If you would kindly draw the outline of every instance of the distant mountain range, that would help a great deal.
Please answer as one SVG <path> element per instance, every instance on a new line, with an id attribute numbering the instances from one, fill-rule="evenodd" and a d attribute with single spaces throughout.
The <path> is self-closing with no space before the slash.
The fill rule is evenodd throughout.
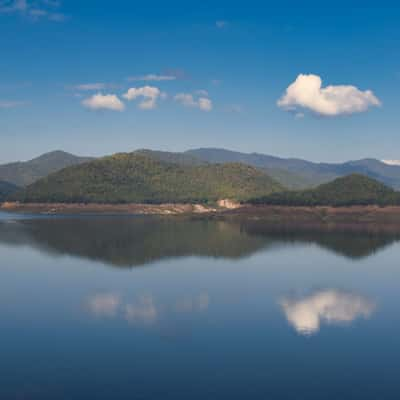
<path id="1" fill-rule="evenodd" d="M 355 173 L 363 174 L 379 181 L 400 191 L 400 165 L 391 165 L 375 159 L 365 159 L 340 163 L 317 163 L 295 158 L 282 158 L 256 153 L 244 153 L 222 149 L 210 148 L 201 148 L 180 152 L 169 152 L 150 150 L 137 150 L 136 152 L 167 162 L 182 165 L 200 165 L 220 163 L 243 163 L 262 170 L 288 189 L 302 189 L 314 187 L 339 177 Z M 43 155 L 27 162 L 17 162 L 0 165 L 0 181 L 8 182 L 18 186 L 26 186 L 66 167 L 77 165 L 94 159 L 90 157 L 80 157 L 61 151 L 54 151 Z"/>
<path id="2" fill-rule="evenodd" d="M 261 170 L 248 165 L 237 163 L 188 165 L 166 162 L 139 152 L 132 153 L 122 153 L 94 160 L 86 163 L 65 168 L 37 181 L 16 194 L 16 199 L 25 202 L 60 202 L 119 203 L 191 203 L 196 202 L 205 203 L 222 199 L 229 199 L 243 201 L 285 189 Z"/>
<path id="3" fill-rule="evenodd" d="M 60 170 L 66 167 L 83 163 L 91 160 L 94 158 L 86 157 L 80 157 L 61 151 L 54 151 L 42 155 L 29 161 L 23 162 L 16 162 L 0 165 L 0 180 L 13 184 L 20 187 L 26 186 L 40 179 Z"/>
<path id="4" fill-rule="evenodd" d="M 298 189 L 312 187 L 331 181 L 338 177 L 356 173 L 365 175 L 381 182 L 395 189 L 400 190 L 400 165 L 390 165 L 375 159 L 365 159 L 340 163 L 316 163 L 294 158 L 282 158 L 256 153 L 243 153 L 221 149 L 209 148 L 190 150 L 183 154 L 196 157 L 201 160 L 213 163 L 238 162 L 244 163 L 266 171 L 271 176 L 289 189 Z"/>

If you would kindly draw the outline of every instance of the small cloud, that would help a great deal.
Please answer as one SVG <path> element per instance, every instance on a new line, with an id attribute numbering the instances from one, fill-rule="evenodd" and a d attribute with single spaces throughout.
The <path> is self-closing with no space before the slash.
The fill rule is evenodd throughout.
<path id="1" fill-rule="evenodd" d="M 213 106 L 212 101 L 207 97 L 201 97 L 195 98 L 192 94 L 182 93 L 178 93 L 174 98 L 175 100 L 184 106 L 187 107 L 197 108 L 203 111 L 208 112 L 212 110 Z"/>
<path id="2" fill-rule="evenodd" d="M 384 162 L 383 163 L 388 165 L 395 166 L 400 166 L 400 160 L 386 159 L 380 161 Z"/>
<path id="3" fill-rule="evenodd" d="M 225 20 L 217 20 L 215 23 L 216 27 L 220 29 L 226 28 L 228 26 L 228 22 Z"/>
<path id="4" fill-rule="evenodd" d="M 82 105 L 89 109 L 94 110 L 106 109 L 114 111 L 122 111 L 126 108 L 124 104 L 116 95 L 112 94 L 104 95 L 100 93 L 92 96 L 82 101 Z"/>
<path id="5" fill-rule="evenodd" d="M 217 79 L 213 79 L 212 81 L 211 79 L 211 83 L 215 86 L 218 86 L 222 84 L 222 80 Z"/>
<path id="6" fill-rule="evenodd" d="M 137 76 L 133 76 L 126 79 L 129 81 L 144 81 L 142 82 L 149 81 L 159 82 L 164 81 L 173 81 L 177 79 L 178 78 L 174 75 L 163 75 L 151 74 L 147 74 L 149 75 Z"/>
<path id="7" fill-rule="evenodd" d="M 288 321 L 298 333 L 305 335 L 315 334 L 320 330 L 320 326 L 322 322 L 335 325 L 343 323 L 350 323 L 360 317 L 369 318 L 376 308 L 375 304 L 367 298 L 351 293 L 330 289 L 316 292 L 310 295 L 298 299 L 288 298 L 284 298 L 280 303 Z"/>
<path id="8" fill-rule="evenodd" d="M 347 85 L 327 86 L 322 88 L 322 81 L 320 77 L 312 74 L 308 75 L 300 74 L 296 79 L 286 90 L 285 94 L 278 100 L 277 105 L 284 110 L 296 113 L 300 110 L 306 109 L 311 111 L 318 115 L 331 117 L 341 115 L 347 115 L 355 113 L 366 112 L 371 106 L 380 106 L 381 103 L 371 90 L 361 91 L 356 86 Z"/>
<path id="9" fill-rule="evenodd" d="M 146 86 L 138 88 L 130 88 L 123 96 L 126 100 L 130 101 L 135 100 L 138 98 L 144 98 L 139 104 L 139 108 L 144 110 L 148 110 L 153 109 L 157 107 L 157 102 L 158 98 L 165 98 L 167 94 L 161 92 L 159 88 L 150 86 Z"/>

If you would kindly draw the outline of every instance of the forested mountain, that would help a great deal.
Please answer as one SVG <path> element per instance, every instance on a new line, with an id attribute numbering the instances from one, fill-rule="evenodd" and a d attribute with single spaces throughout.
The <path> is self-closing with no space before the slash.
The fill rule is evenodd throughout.
<path id="1" fill-rule="evenodd" d="M 18 186 L 26 186 L 41 178 L 45 177 L 66 167 L 83 163 L 92 160 L 92 158 L 86 157 L 80 157 L 61 151 L 54 151 L 42 155 L 29 161 L 23 162 L 16 162 L 0 165 L 0 180 L 8 182 Z"/>
<path id="2" fill-rule="evenodd" d="M 314 189 L 299 191 L 289 191 L 273 194 L 258 198 L 249 201 L 249 203 L 254 204 L 287 205 L 292 206 L 341 206 L 364 205 L 400 205 L 400 193 L 373 179 L 359 174 L 354 174 L 339 178 L 329 183 L 321 185 Z"/>
<path id="3" fill-rule="evenodd" d="M 310 182 L 302 177 L 284 169 L 260 167 L 260 166 L 246 162 L 246 160 L 240 161 L 240 157 L 232 157 L 232 161 L 227 161 L 223 158 L 219 161 L 215 161 L 212 156 L 209 160 L 208 157 L 202 157 L 202 154 L 197 155 L 195 154 L 191 154 L 191 151 L 181 153 L 177 152 L 154 151 L 146 149 L 136 151 L 162 161 L 172 162 L 184 165 L 200 165 L 220 163 L 236 162 L 254 166 L 265 173 L 285 187 L 291 189 L 300 189 L 312 186 Z"/>
<path id="4" fill-rule="evenodd" d="M 211 202 L 220 199 L 246 200 L 250 198 L 259 197 L 277 191 L 283 190 L 282 186 L 263 172 L 253 167 L 238 163 L 195 165 L 183 165 L 162 161 L 144 154 L 134 153 L 121 153 L 99 159 L 80 165 L 69 167 L 40 180 L 18 193 L 16 199 L 26 202 L 87 202 L 110 203 L 157 203 L 180 202 Z"/>

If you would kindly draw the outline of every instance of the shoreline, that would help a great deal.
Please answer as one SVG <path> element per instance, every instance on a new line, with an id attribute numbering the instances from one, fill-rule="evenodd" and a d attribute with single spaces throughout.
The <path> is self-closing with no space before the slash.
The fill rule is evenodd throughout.
<path id="1" fill-rule="evenodd" d="M 219 208 L 197 204 L 135 204 L 137 203 L 125 204 L 73 203 L 31 203 L 5 202 L 0 205 L 0 211 L 19 213 L 29 213 L 47 215 L 54 215 L 69 214 L 73 215 L 86 214 L 111 214 L 134 215 L 172 215 L 195 214 L 201 214 L 217 212 Z"/>
<path id="2" fill-rule="evenodd" d="M 28 213 L 48 215 L 75 214 L 111 214 L 134 215 L 178 215 L 201 216 L 214 218 L 223 217 L 235 219 L 243 219 L 262 220 L 270 222 L 307 222 L 342 223 L 351 222 L 400 224 L 400 206 L 390 206 L 382 207 L 373 205 L 367 206 L 334 207 L 326 206 L 300 206 L 249 205 L 221 202 L 215 206 L 196 204 L 103 204 L 93 203 L 89 204 L 77 203 L 29 203 L 5 202 L 0 205 L 0 211 L 20 213 Z"/>

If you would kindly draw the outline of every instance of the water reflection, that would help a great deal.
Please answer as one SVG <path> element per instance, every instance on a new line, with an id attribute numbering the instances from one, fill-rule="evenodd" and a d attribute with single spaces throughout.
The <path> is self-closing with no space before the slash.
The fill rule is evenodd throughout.
<path id="1" fill-rule="evenodd" d="M 87 300 L 85 308 L 93 315 L 97 317 L 114 317 L 116 316 L 121 303 L 121 299 L 119 295 L 114 293 L 99 293 L 92 296 Z"/>
<path id="2" fill-rule="evenodd" d="M 316 334 L 320 329 L 321 323 L 325 323 L 333 325 L 350 323 L 360 317 L 369 318 L 376 308 L 375 303 L 365 297 L 351 293 L 332 289 L 328 289 L 315 292 L 309 295 L 298 298 L 284 298 L 280 301 L 280 305 L 288 321 L 299 334 L 306 335 Z"/>
<path id="3" fill-rule="evenodd" d="M 104 293 L 102 292 L 93 294 L 86 299 L 84 303 L 84 309 L 91 315 L 97 318 L 110 318 L 121 319 L 131 324 L 144 325 L 146 326 L 154 324 L 163 318 L 171 317 L 171 315 L 200 313 L 206 311 L 210 304 L 210 299 L 208 293 L 202 292 L 197 295 L 180 298 L 173 301 L 162 301 L 152 294 L 147 293 L 138 295 L 132 299 L 124 300 L 122 295 L 115 293 Z"/>
<path id="4" fill-rule="evenodd" d="M 54 255 L 71 255 L 99 261 L 115 266 L 124 267 L 140 266 L 165 258 L 189 256 L 202 256 L 238 259 L 249 256 L 257 251 L 271 249 L 290 243 L 312 243 L 349 258 L 358 259 L 368 256 L 399 239 L 399 233 L 390 231 L 377 232 L 358 227 L 350 227 L 300 226 L 295 225 L 287 226 L 266 224 L 255 221 L 230 222 L 226 221 L 191 220 L 182 218 L 126 217 L 99 217 L 71 218 L 42 218 L 0 222 L 0 243 L 18 246 L 27 245 Z"/>

